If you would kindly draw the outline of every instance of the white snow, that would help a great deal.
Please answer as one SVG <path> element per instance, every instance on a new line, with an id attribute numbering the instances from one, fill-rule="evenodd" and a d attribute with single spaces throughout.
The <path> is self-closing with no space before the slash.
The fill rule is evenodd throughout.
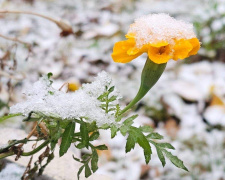
<path id="1" fill-rule="evenodd" d="M 100 107 L 101 103 L 97 98 L 105 92 L 105 86 L 113 85 L 112 80 L 106 72 L 101 72 L 95 80 L 95 81 L 89 84 L 85 84 L 78 90 L 73 93 L 67 93 L 57 90 L 52 87 L 48 78 L 44 76 L 25 92 L 27 96 L 27 101 L 19 103 L 15 105 L 10 108 L 10 114 L 21 113 L 26 116 L 32 111 L 37 112 L 41 112 L 47 115 L 64 119 L 67 119 L 85 117 L 87 121 L 95 121 L 100 126 L 104 124 L 109 124 L 114 123 L 113 115 L 106 114 Z M 116 90 L 112 95 L 118 95 Z"/>

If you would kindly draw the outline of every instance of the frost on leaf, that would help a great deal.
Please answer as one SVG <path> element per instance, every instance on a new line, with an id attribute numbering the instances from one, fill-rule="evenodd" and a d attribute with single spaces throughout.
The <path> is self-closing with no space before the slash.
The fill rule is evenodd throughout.
<path id="1" fill-rule="evenodd" d="M 113 84 L 112 80 L 109 75 L 105 72 L 101 72 L 95 79 L 95 81 L 89 84 L 85 84 L 78 90 L 72 93 L 66 93 L 55 89 L 51 86 L 51 82 L 46 75 L 42 77 L 29 89 L 25 93 L 27 97 L 26 101 L 19 103 L 15 105 L 10 108 L 10 113 L 13 114 L 17 113 L 21 113 L 26 116 L 31 112 L 41 112 L 48 116 L 58 117 L 63 119 L 67 119 L 84 117 L 88 122 L 96 121 L 97 125 L 100 126 L 104 124 L 109 124 L 114 123 L 114 116 L 106 113 L 101 107 L 101 103 L 98 99 L 99 96 L 105 92 L 105 87 L 112 86 Z M 111 95 L 118 96 L 118 92 L 115 90 Z"/>

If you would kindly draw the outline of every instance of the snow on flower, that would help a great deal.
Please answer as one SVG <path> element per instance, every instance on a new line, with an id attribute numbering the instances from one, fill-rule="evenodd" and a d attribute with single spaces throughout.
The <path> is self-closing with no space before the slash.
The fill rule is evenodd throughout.
<path id="1" fill-rule="evenodd" d="M 26 116 L 32 111 L 37 112 L 41 112 L 45 114 L 64 119 L 78 118 L 82 117 L 86 117 L 86 120 L 91 122 L 96 121 L 97 125 L 100 126 L 107 123 L 108 124 L 114 123 L 114 116 L 106 113 L 100 108 L 101 102 L 96 99 L 105 91 L 105 86 L 112 86 L 113 84 L 112 80 L 106 72 L 99 73 L 94 82 L 89 84 L 85 84 L 79 89 L 74 92 L 70 93 L 66 93 L 55 89 L 51 86 L 49 79 L 45 76 L 41 78 L 29 89 L 25 93 L 27 96 L 27 101 L 19 103 L 15 105 L 10 108 L 10 113 L 13 114 L 17 113 L 21 113 Z M 118 95 L 118 91 L 114 91 L 113 95 Z"/>
<path id="2" fill-rule="evenodd" d="M 158 64 L 166 63 L 171 59 L 175 60 L 182 59 L 186 58 L 197 53 L 200 47 L 200 43 L 195 34 L 193 29 L 193 25 L 182 21 L 177 20 L 173 18 L 166 14 L 150 14 L 136 19 L 134 23 L 130 25 L 129 31 L 126 35 L 127 40 L 117 42 L 114 47 L 112 57 L 115 62 L 125 63 L 129 62 L 144 53 L 148 53 L 148 57 L 154 62 Z"/>

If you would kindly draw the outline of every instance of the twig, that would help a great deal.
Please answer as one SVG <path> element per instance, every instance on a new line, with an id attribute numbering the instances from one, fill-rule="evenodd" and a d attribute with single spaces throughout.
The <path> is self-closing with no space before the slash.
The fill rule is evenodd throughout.
<path id="1" fill-rule="evenodd" d="M 0 37 L 8 40 L 20 43 L 25 45 L 28 46 L 29 49 L 32 45 L 29 43 L 22 41 L 17 38 L 8 37 L 4 35 L 0 34 Z"/>
<path id="2" fill-rule="evenodd" d="M 35 149 L 29 152 L 23 152 L 22 151 L 21 156 L 29 156 L 34 154 L 38 152 L 42 149 L 49 144 L 49 142 L 51 141 L 47 140 L 44 142 L 39 146 Z M 0 155 L 0 159 L 2 159 L 9 156 L 16 155 L 16 154 L 17 153 L 12 150 L 9 151 L 4 153 L 1 153 Z"/>
<path id="3" fill-rule="evenodd" d="M 73 34 L 73 30 L 71 26 L 72 25 L 70 25 L 67 23 L 61 20 L 57 20 L 53 18 L 37 13 L 27 11 L 23 11 L 9 10 L 1 10 L 0 13 L 6 13 L 21 14 L 27 14 L 36 16 L 41 17 L 48 20 L 53 22 L 62 30 L 61 35 L 62 36 L 67 36 L 71 34 Z"/>

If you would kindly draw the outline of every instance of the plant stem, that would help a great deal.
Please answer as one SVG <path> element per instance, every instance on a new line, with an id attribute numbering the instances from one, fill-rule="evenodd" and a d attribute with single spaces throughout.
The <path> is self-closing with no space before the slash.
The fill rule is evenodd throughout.
<path id="1" fill-rule="evenodd" d="M 49 144 L 49 142 L 51 141 L 47 140 L 44 142 L 39 146 L 35 149 L 29 152 L 24 152 L 20 155 L 24 156 L 28 156 L 32 155 L 36 153 Z"/>
<path id="2" fill-rule="evenodd" d="M 53 18 L 37 13 L 33 12 L 25 11 L 9 10 L 0 10 L 0 13 L 4 13 L 19 14 L 27 14 L 36 16 L 41 17 L 55 23 L 63 32 L 64 33 L 68 33 L 66 34 L 65 35 L 65 36 L 69 34 L 72 34 L 73 33 L 73 29 L 72 29 L 71 25 L 67 24 L 68 23 L 61 21 L 63 20 L 57 20 Z"/>
<path id="3" fill-rule="evenodd" d="M 134 99 L 120 112 L 120 116 L 121 115 L 131 108 L 146 95 L 148 91 L 152 88 L 159 79 L 164 71 L 166 66 L 166 63 L 162 64 L 157 64 L 152 61 L 148 58 L 147 58 L 146 62 L 142 71 L 141 80 L 141 84 L 138 92 Z"/>
<path id="4" fill-rule="evenodd" d="M 36 153 L 42 149 L 49 144 L 49 142 L 51 141 L 47 140 L 44 142 L 39 146 L 35 149 L 29 152 L 25 152 L 21 153 L 21 156 L 28 156 L 32 155 Z M 10 156 L 15 155 L 15 151 L 14 153 L 11 149 L 10 151 L 3 153 L 0 154 L 0 159 Z"/>
<path id="5" fill-rule="evenodd" d="M 17 38 L 8 37 L 4 35 L 0 34 L 0 37 L 5 39 L 8 40 L 20 43 L 25 45 L 29 47 L 31 47 L 31 44 L 28 43 L 24 41 L 20 40 Z"/>

